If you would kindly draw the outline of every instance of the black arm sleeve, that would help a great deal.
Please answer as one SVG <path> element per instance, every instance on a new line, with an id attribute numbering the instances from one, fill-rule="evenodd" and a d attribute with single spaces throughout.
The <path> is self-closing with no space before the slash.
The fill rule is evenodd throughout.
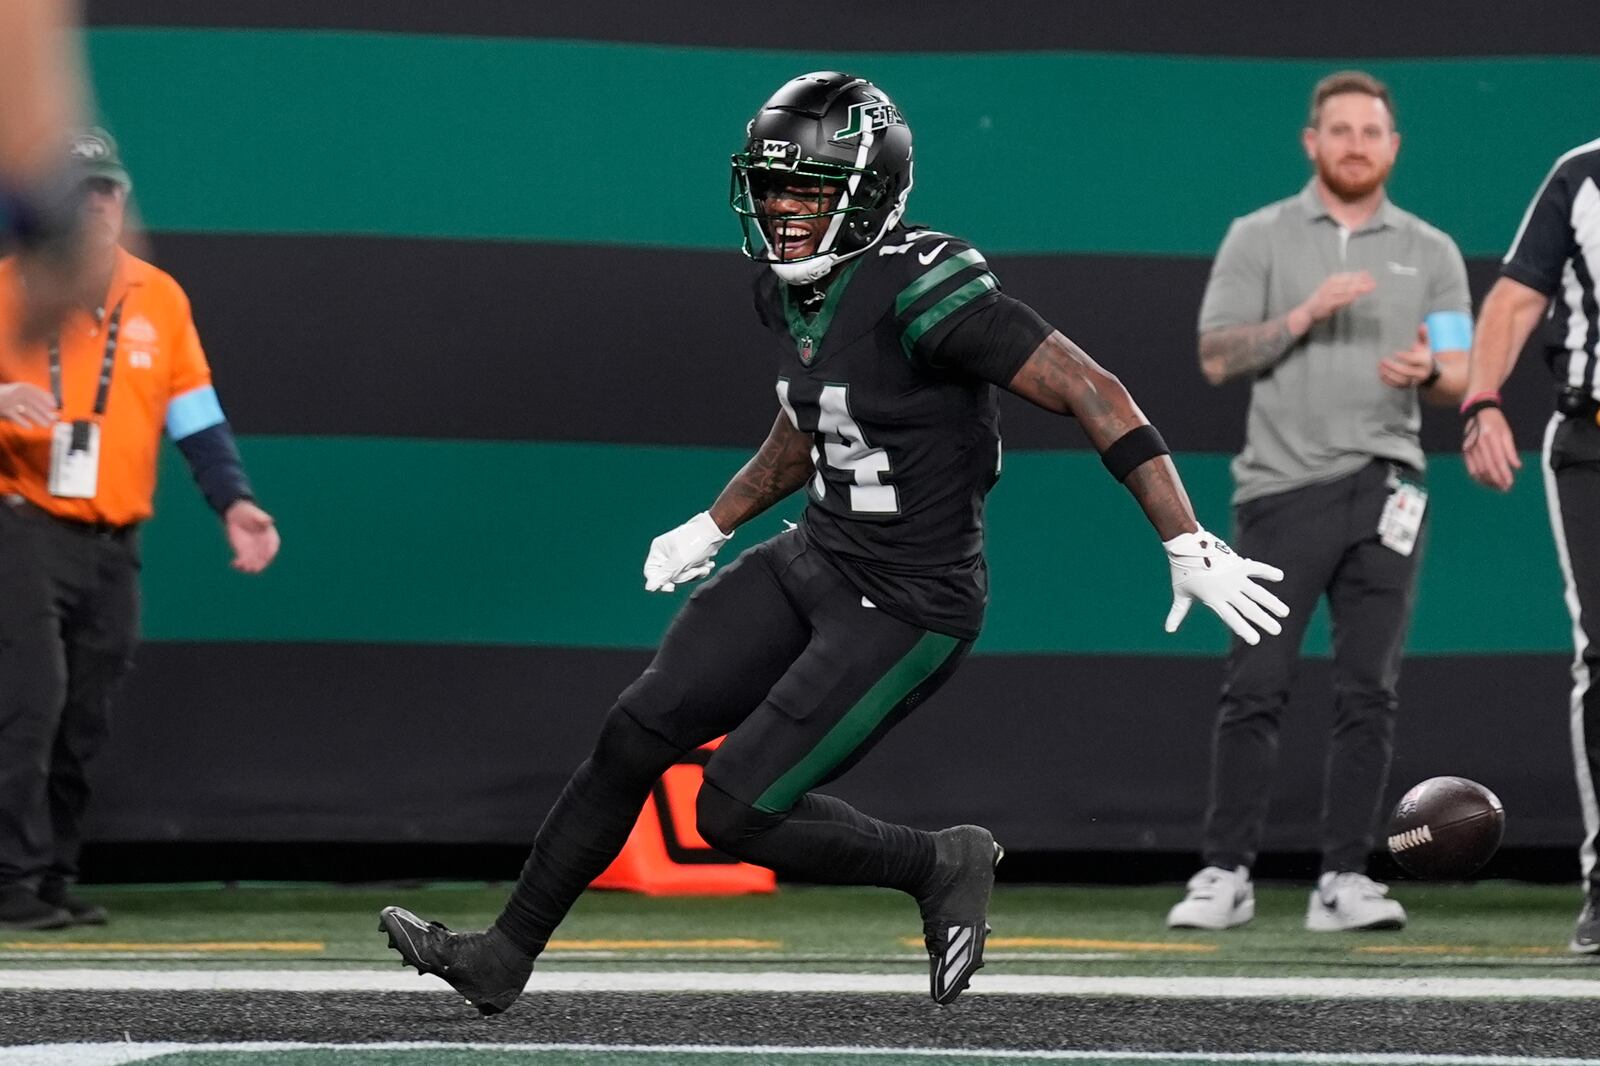
<path id="1" fill-rule="evenodd" d="M 245 474 L 234 436 L 226 421 L 189 435 L 175 442 L 188 463 L 194 480 L 211 508 L 220 516 L 238 499 L 254 499 L 253 491 Z"/>
<path id="2" fill-rule="evenodd" d="M 1572 221 L 1572 166 L 1570 162 L 1552 171 L 1528 208 L 1514 241 L 1502 264 L 1501 274 L 1547 295 L 1553 295 L 1560 286 L 1564 265 L 1575 249 L 1575 234 Z"/>
<path id="3" fill-rule="evenodd" d="M 930 362 L 936 368 L 957 368 L 1002 387 L 1008 386 L 1026 361 L 1053 329 L 1028 305 L 1002 293 L 996 295 L 983 306 L 960 321 L 940 343 Z"/>

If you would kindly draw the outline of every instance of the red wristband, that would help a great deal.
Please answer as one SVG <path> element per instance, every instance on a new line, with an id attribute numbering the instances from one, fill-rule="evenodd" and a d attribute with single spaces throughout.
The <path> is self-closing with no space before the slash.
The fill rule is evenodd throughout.
<path id="1" fill-rule="evenodd" d="M 1464 399 L 1459 408 L 1461 415 L 1466 416 L 1469 408 L 1480 410 L 1486 407 L 1501 407 L 1501 397 L 1497 389 L 1481 390 Z"/>

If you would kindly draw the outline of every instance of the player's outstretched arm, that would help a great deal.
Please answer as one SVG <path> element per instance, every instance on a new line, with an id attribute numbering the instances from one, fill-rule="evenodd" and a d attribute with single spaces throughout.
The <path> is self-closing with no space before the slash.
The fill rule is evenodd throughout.
<path id="1" fill-rule="evenodd" d="M 673 592 L 677 585 L 707 576 L 714 567 L 713 557 L 738 527 L 771 507 L 803 485 L 813 470 L 810 436 L 797 429 L 784 411 L 779 413 L 765 442 L 722 491 L 709 511 L 702 512 L 653 541 L 643 567 L 647 591 Z"/>
<path id="2" fill-rule="evenodd" d="M 1059 332 L 1052 332 L 1028 358 L 1008 387 L 1013 392 L 1047 410 L 1075 417 L 1102 456 L 1131 432 L 1149 426 L 1149 422 L 1120 381 Z M 1122 478 L 1163 540 L 1201 529 L 1172 461 L 1163 448 L 1136 466 Z"/>
<path id="3" fill-rule="evenodd" d="M 1289 608 L 1257 581 L 1282 579 L 1282 572 L 1275 567 L 1241 558 L 1199 524 L 1165 444 L 1120 381 L 1059 332 L 1053 332 L 1034 350 L 1007 388 L 1044 409 L 1076 417 L 1112 473 L 1127 486 L 1162 539 L 1169 559 L 1175 599 L 1165 625 L 1168 632 L 1175 631 L 1196 598 L 1207 604 L 1242 640 L 1255 645 L 1263 631 L 1276 636 L 1282 629 L 1276 618 L 1286 617 Z"/>

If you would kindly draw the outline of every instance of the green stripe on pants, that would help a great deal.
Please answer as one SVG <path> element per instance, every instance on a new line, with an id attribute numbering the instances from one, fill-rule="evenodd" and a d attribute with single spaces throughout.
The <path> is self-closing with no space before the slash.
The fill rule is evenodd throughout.
<path id="1" fill-rule="evenodd" d="M 945 663 L 959 642 L 958 638 L 929 631 L 850 708 L 809 754 L 769 787 L 754 804 L 757 809 L 770 813 L 788 811 L 799 798 L 858 748 L 899 704 Z"/>

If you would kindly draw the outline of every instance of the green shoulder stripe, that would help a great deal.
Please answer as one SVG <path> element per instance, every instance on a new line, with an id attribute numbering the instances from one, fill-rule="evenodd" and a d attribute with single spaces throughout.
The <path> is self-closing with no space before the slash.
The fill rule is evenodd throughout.
<path id="1" fill-rule="evenodd" d="M 987 265 L 982 255 L 974 248 L 968 248 L 916 279 L 902 291 L 896 299 L 896 315 L 901 314 L 920 298 L 942 282 L 969 266 Z"/>
<path id="2" fill-rule="evenodd" d="M 917 341 L 954 312 L 971 302 L 999 288 L 997 280 L 992 273 L 985 272 L 930 307 L 910 323 L 903 332 L 901 339 L 902 347 L 908 358 L 911 354 Z"/>

